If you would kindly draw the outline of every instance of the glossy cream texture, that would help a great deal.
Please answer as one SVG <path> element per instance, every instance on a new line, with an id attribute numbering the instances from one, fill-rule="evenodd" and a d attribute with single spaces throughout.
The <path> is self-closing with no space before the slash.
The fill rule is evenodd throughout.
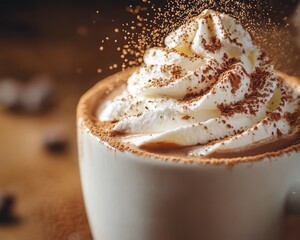
<path id="1" fill-rule="evenodd" d="M 237 20 L 227 15 L 210 10 L 205 10 L 198 16 L 192 19 L 165 38 L 165 48 L 153 48 L 148 50 L 144 57 L 145 66 L 141 67 L 128 79 L 127 88 L 118 96 L 110 100 L 98 109 L 98 117 L 100 121 L 116 121 L 113 131 L 127 135 L 122 140 L 140 147 L 159 147 L 167 144 L 185 147 L 190 147 L 188 155 L 203 156 L 222 151 L 230 151 L 270 139 L 298 131 L 298 127 L 290 117 L 299 110 L 299 92 L 284 83 L 274 71 L 274 67 L 270 62 L 268 58 L 254 43 L 250 35 Z"/>

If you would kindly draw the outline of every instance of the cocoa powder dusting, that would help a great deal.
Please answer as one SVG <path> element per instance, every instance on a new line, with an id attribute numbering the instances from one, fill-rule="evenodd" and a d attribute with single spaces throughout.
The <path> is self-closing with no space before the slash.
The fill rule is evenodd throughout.
<path id="1" fill-rule="evenodd" d="M 166 161 L 188 163 L 195 163 L 203 165 L 211 164 L 214 165 L 222 165 L 233 166 L 239 163 L 248 162 L 255 162 L 267 158 L 300 151 L 300 143 L 274 152 L 270 152 L 245 158 L 240 157 L 228 158 L 211 158 L 207 159 L 200 157 L 194 157 L 180 156 L 180 157 L 165 155 L 140 149 L 122 142 L 117 136 L 112 137 L 110 134 L 114 125 L 110 122 L 104 122 L 98 121 L 94 115 L 95 108 L 97 107 L 100 100 L 107 95 L 105 92 L 108 86 L 114 85 L 115 88 L 119 86 L 121 81 L 123 84 L 132 72 L 133 71 L 127 70 L 126 71 L 109 77 L 103 80 L 82 97 L 78 106 L 77 119 L 81 119 L 78 123 L 79 130 L 83 132 L 88 132 L 85 134 L 94 135 L 100 139 L 100 144 L 103 142 L 107 143 L 108 151 L 128 151 L 135 155 L 148 157 L 152 159 L 156 159 L 158 161 Z M 286 118 L 294 120 L 296 116 L 286 115 Z M 240 133 L 243 131 L 236 130 L 235 135 Z"/>
<path id="2" fill-rule="evenodd" d="M 249 86 L 251 90 L 255 92 L 256 91 L 261 88 L 261 87 L 264 83 L 266 79 L 269 75 L 269 73 L 259 68 L 256 68 L 255 72 L 253 72 L 250 76 L 251 80 L 250 82 L 250 86 Z"/>
<path id="3" fill-rule="evenodd" d="M 299 126 L 300 128 L 300 108 L 299 106 L 297 111 L 293 113 L 288 113 L 290 112 L 285 113 L 284 117 L 291 126 Z"/>
<path id="4" fill-rule="evenodd" d="M 140 65 L 146 49 L 150 48 L 153 44 L 156 46 L 163 46 L 162 35 L 166 35 L 175 29 L 189 18 L 196 15 L 205 8 L 209 8 L 210 4 L 218 1 L 204 1 L 209 3 L 195 4 L 202 1 L 190 1 L 194 3 L 192 5 L 183 0 L 173 1 L 168 1 L 167 6 L 170 10 L 167 14 L 149 1 L 142 1 L 150 6 L 146 8 L 139 8 L 129 12 L 136 15 L 136 20 L 124 26 L 129 27 L 134 31 L 123 30 L 126 36 L 123 38 L 129 42 L 124 47 L 120 48 L 124 61 L 122 68 L 135 65 Z M 250 76 L 250 82 L 249 86 L 250 92 L 245 95 L 245 99 L 234 104 L 229 104 L 223 103 L 217 106 L 223 116 L 231 116 L 236 113 L 257 114 L 258 104 L 264 101 L 258 99 L 272 94 L 272 92 L 267 92 L 268 86 L 265 86 L 266 80 L 270 74 L 259 67 Z M 224 53 L 223 60 L 227 59 L 220 69 L 213 69 L 209 66 L 200 77 L 202 81 L 213 80 L 211 87 L 217 82 L 221 74 L 225 72 L 231 68 L 233 64 L 240 61 L 234 58 L 229 59 L 228 55 Z M 183 70 L 178 66 L 163 66 L 161 70 L 171 73 L 171 77 L 167 79 L 150 79 L 148 87 L 154 86 L 161 87 L 172 83 L 183 75 Z M 133 149 L 119 142 L 115 139 L 111 140 L 112 136 L 100 128 L 100 123 L 96 131 L 94 127 L 92 133 L 100 134 L 102 140 L 106 140 L 114 147 L 122 151 L 125 150 L 132 151 L 136 154 L 155 156 L 155 154 L 149 153 L 139 149 Z M 214 53 L 222 48 L 222 42 L 213 33 L 208 42 L 202 37 L 203 47 L 208 51 Z M 187 89 L 189 93 L 181 100 L 190 103 L 201 98 L 205 94 L 214 87 L 199 91 L 191 88 Z M 229 80 L 232 87 L 231 91 L 234 95 L 239 88 L 241 83 L 241 77 L 234 74 L 229 74 Z M 239 13 L 234 6 L 234 1 L 220 1 L 223 2 L 232 2 L 227 6 L 232 6 L 233 10 L 227 7 L 226 12 L 230 12 L 234 15 L 242 18 L 246 18 L 247 12 L 246 7 L 242 7 L 242 11 Z M 285 114 L 286 120 L 292 125 L 299 124 L 299 114 Z M 152 9 L 159 18 L 149 19 L 148 17 L 142 16 L 141 12 L 148 11 Z M 280 119 L 281 115 L 277 113 L 268 113 L 268 120 L 276 121 Z M 263 54 L 259 58 L 263 64 L 269 64 L 270 60 Z M 237 39 L 231 39 L 226 32 L 230 42 L 238 46 L 242 46 Z M 142 33 L 143 34 L 136 34 L 136 22 Z M 187 120 L 191 118 L 189 115 L 184 115 L 181 120 Z M 281 137 L 283 133 L 277 128 L 277 135 Z M 175 11 L 175 22 L 170 16 Z M 205 75 L 212 70 L 213 70 L 215 75 Z M 282 99 L 286 100 L 286 94 L 283 94 Z M 266 90 L 258 93 L 259 88 Z M 134 60 L 130 60 L 129 56 L 133 56 Z M 198 157 L 195 161 L 202 162 Z M 227 128 L 233 128 L 228 123 Z M 263 120 L 264 125 L 269 121 Z M 165 159 L 168 160 L 173 158 L 166 157 Z M 183 11 L 185 17 L 181 17 Z M 208 163 L 214 163 L 211 159 Z M 188 35 L 184 36 L 187 40 Z M 113 125 L 109 125 L 110 129 Z M 237 162 L 241 161 L 240 158 Z M 224 12 L 223 9 L 219 9 Z"/>
<path id="5" fill-rule="evenodd" d="M 240 87 L 241 82 L 241 78 L 240 76 L 235 74 L 231 72 L 230 72 L 228 76 L 229 80 L 231 84 L 232 88 L 231 92 L 234 94 L 236 93 L 236 92 Z"/>
<path id="6" fill-rule="evenodd" d="M 188 120 L 192 117 L 188 115 L 183 116 L 181 119 L 184 120 Z"/>
<path id="7" fill-rule="evenodd" d="M 149 80 L 148 79 L 148 83 L 146 87 L 150 88 L 151 87 L 163 87 L 168 85 L 174 82 L 183 76 L 183 70 L 181 66 L 175 65 L 163 65 L 162 67 L 161 65 L 160 71 L 165 73 L 169 72 L 170 76 L 169 78 L 153 78 Z"/>
<path id="8" fill-rule="evenodd" d="M 270 120 L 275 122 L 281 119 L 281 114 L 277 112 L 273 112 L 275 113 L 271 113 L 270 112 L 269 117 Z"/>
<path id="9" fill-rule="evenodd" d="M 277 128 L 277 136 L 280 137 L 284 134 Z"/>
<path id="10" fill-rule="evenodd" d="M 211 44 L 207 43 L 206 39 L 202 38 L 202 40 L 201 41 L 204 48 L 206 50 L 212 53 L 214 53 L 222 48 L 222 45 L 220 39 L 219 40 L 216 36 L 212 36 L 210 40 L 211 40 Z"/>

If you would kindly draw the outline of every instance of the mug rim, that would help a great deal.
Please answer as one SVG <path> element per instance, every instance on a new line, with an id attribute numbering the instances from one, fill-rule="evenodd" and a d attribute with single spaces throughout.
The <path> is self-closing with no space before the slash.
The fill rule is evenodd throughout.
<path id="1" fill-rule="evenodd" d="M 190 157 L 180 156 L 181 157 L 163 155 L 158 153 L 145 151 L 140 149 L 138 150 L 128 146 L 120 141 L 112 141 L 113 137 L 105 133 L 105 122 L 101 122 L 96 118 L 94 113 L 96 104 L 99 104 L 99 100 L 103 94 L 105 97 L 110 92 L 120 83 L 125 84 L 128 78 L 128 76 L 137 68 L 130 68 L 109 76 L 100 81 L 91 88 L 81 97 L 77 106 L 77 129 L 82 129 L 87 131 L 101 143 L 115 151 L 128 152 L 138 157 L 146 157 L 152 159 L 163 161 L 178 163 L 209 165 L 221 165 L 232 166 L 241 163 L 252 163 L 261 161 L 265 159 L 270 159 L 282 156 L 287 154 L 298 153 L 300 152 L 300 143 L 295 144 L 283 149 L 271 152 L 266 152 L 252 156 L 248 156 L 228 158 L 206 158 L 194 156 Z M 296 77 L 292 77 L 280 72 L 277 72 L 283 79 L 291 84 L 296 84 L 300 86 Z M 103 125 L 99 128 L 99 122 Z M 89 106 L 93 104 L 93 108 Z"/>

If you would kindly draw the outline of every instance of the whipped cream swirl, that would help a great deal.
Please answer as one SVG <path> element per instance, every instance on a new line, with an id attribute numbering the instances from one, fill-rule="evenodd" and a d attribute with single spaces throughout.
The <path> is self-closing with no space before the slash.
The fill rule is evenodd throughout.
<path id="1" fill-rule="evenodd" d="M 145 66 L 141 67 L 128 79 L 127 88 L 117 97 L 107 102 L 105 106 L 98 110 L 99 120 L 116 122 L 113 131 L 127 134 L 123 140 L 139 147 L 154 147 L 158 148 L 166 146 L 190 147 L 187 154 L 198 156 L 209 155 L 215 152 L 229 151 L 234 150 L 278 136 L 290 134 L 298 130 L 293 121 L 293 116 L 299 109 L 299 93 L 286 84 L 282 80 L 274 71 L 274 67 L 268 58 L 254 43 L 250 35 L 237 20 L 227 15 L 210 10 L 205 10 L 198 16 L 192 19 L 165 38 L 166 47 L 149 49 L 144 57 Z"/>

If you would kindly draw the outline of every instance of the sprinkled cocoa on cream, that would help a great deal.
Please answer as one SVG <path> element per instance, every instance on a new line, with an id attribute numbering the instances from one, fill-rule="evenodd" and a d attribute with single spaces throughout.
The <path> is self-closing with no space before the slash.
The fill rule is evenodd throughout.
<path id="1" fill-rule="evenodd" d="M 121 141 L 141 149 L 150 149 L 154 151 L 165 149 L 175 152 L 179 151 L 188 156 L 200 156 L 229 157 L 258 154 L 267 151 L 273 151 L 293 145 L 300 142 L 300 111 L 299 88 L 295 88 L 275 72 L 274 67 L 266 55 L 254 42 L 250 35 L 237 20 L 227 15 L 210 10 L 205 10 L 198 16 L 192 19 L 166 37 L 164 48 L 152 48 L 147 51 L 144 57 L 145 65 L 139 68 L 129 77 L 125 89 L 116 96 L 110 97 L 104 105 L 99 106 L 97 113 L 98 121 L 112 123 L 109 132 Z"/>

